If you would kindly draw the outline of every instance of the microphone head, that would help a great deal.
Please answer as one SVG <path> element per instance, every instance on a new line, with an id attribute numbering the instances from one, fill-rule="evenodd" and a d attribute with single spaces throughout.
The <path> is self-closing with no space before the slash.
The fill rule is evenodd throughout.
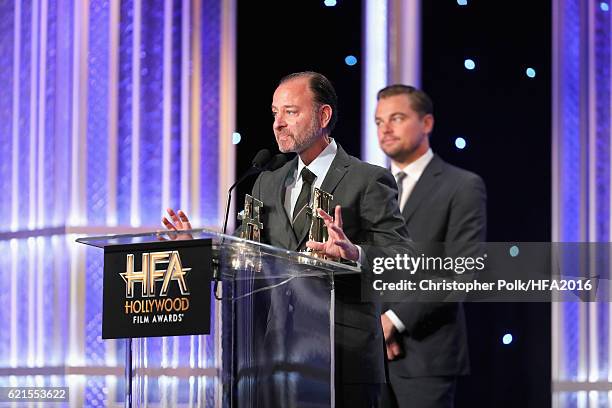
<path id="1" fill-rule="evenodd" d="M 272 156 L 270 150 L 266 149 L 261 149 L 255 156 L 252 161 L 252 166 L 260 169 L 262 168 L 271 160 Z"/>
<path id="2" fill-rule="evenodd" d="M 275 155 L 270 162 L 266 168 L 266 170 L 271 171 L 273 171 L 281 167 L 288 161 L 286 156 L 284 154 L 280 153 L 276 155 Z"/>

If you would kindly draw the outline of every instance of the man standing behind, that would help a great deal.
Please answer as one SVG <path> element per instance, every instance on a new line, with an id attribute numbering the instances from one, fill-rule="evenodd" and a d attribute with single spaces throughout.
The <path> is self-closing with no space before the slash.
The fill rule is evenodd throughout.
<path id="1" fill-rule="evenodd" d="M 484 242 L 486 237 L 486 191 L 483 181 L 478 175 L 448 164 L 432 152 L 429 143 L 429 136 L 434 126 L 433 103 L 425 93 L 413 87 L 404 85 L 391 85 L 379 91 L 375 118 L 380 147 L 391 160 L 391 170 L 398 184 L 398 202 L 412 240 L 417 243 L 455 243 Z M 409 302 L 385 304 L 381 318 L 386 344 L 392 395 L 386 405 L 391 407 L 432 408 L 453 407 L 456 376 L 469 374 L 469 364 L 464 313 L 461 303 L 429 303 Z M 445 253 L 445 257 L 457 254 Z"/>

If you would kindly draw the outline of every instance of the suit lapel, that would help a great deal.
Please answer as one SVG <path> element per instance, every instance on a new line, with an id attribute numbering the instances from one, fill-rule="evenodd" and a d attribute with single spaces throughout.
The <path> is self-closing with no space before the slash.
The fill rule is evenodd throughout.
<path id="1" fill-rule="evenodd" d="M 339 183 L 345 175 L 347 171 L 347 167 L 350 165 L 350 158 L 346 152 L 342 149 L 340 145 L 337 145 L 337 152 L 335 157 L 331 164 L 329 169 L 323 182 L 321 185 L 320 189 L 333 195 L 333 193 Z"/>
<path id="2" fill-rule="evenodd" d="M 438 187 L 439 181 L 439 176 L 443 171 L 442 166 L 443 162 L 436 154 L 432 159 L 425 169 L 423 173 L 416 184 L 407 201 L 402 212 L 402 214 L 406 222 L 408 222 L 425 197 L 431 196 L 431 191 Z"/>
<path id="3" fill-rule="evenodd" d="M 350 158 L 347 153 L 343 150 L 339 144 L 337 144 L 337 152 L 320 187 L 320 189 L 328 193 L 333 194 L 334 191 L 347 172 L 347 168 L 350 164 Z M 308 228 L 305 233 L 301 237 L 297 237 L 297 241 L 296 250 L 303 245 L 304 245 L 308 237 Z"/>
<path id="4" fill-rule="evenodd" d="M 292 225 L 291 221 L 286 213 L 284 205 L 287 180 L 297 167 L 297 156 L 285 165 L 278 174 L 278 178 L 274 179 L 276 207 L 280 213 L 278 222 L 282 224 L 282 230 L 286 232 L 280 237 L 282 240 L 282 247 L 286 248 L 295 249 L 297 246 L 297 240 Z"/>

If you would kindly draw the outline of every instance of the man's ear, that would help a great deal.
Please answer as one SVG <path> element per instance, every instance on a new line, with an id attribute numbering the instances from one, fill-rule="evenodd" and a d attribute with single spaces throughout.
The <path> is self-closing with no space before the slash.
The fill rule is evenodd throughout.
<path id="1" fill-rule="evenodd" d="M 434 119 L 433 115 L 429 114 L 426 114 L 423 118 L 423 127 L 424 133 L 429 134 L 431 134 L 432 131 L 434 126 Z"/>
<path id="2" fill-rule="evenodd" d="M 326 128 L 330 122 L 331 120 L 332 114 L 332 110 L 331 106 L 326 104 L 327 105 L 323 105 L 320 109 L 319 116 L 321 127 L 322 128 Z"/>

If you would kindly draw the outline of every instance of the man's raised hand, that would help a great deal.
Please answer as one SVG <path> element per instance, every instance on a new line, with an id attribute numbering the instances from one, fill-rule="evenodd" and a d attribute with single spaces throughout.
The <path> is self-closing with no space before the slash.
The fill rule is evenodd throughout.
<path id="1" fill-rule="evenodd" d="M 335 218 L 333 218 L 323 210 L 319 209 L 319 214 L 323 219 L 327 228 L 328 234 L 328 238 L 326 242 L 322 243 L 314 241 L 308 241 L 306 246 L 316 251 L 332 257 L 355 261 L 359 261 L 359 249 L 348 239 L 344 233 L 341 212 L 341 205 L 335 206 Z"/>
<path id="2" fill-rule="evenodd" d="M 168 235 L 172 240 L 179 239 L 193 239 L 193 236 L 190 234 L 176 234 L 180 231 L 191 230 L 192 227 L 188 218 L 186 214 L 182 210 L 178 210 L 176 213 L 172 208 L 167 208 L 166 210 L 170 218 L 169 220 L 166 216 L 162 216 L 162 223 L 168 231 Z"/>

